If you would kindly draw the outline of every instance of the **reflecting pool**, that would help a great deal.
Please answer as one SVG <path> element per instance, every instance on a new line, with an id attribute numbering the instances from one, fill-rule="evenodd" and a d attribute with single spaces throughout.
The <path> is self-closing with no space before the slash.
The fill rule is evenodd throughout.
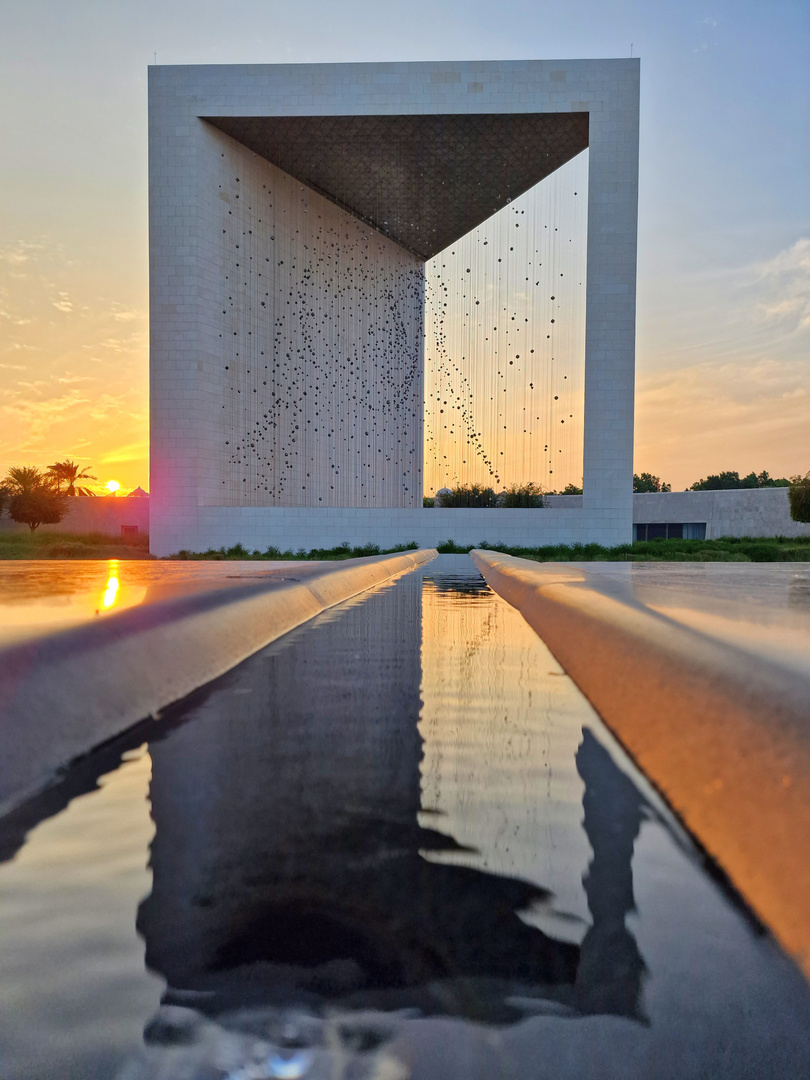
<path id="1" fill-rule="evenodd" d="M 3 1080 L 76 1077 L 165 1078 L 444 1078 L 791 1077 L 810 1074 L 810 990 L 801 975 L 717 878 L 523 618 L 490 590 L 466 557 L 445 557 L 333 609 L 271 645 L 153 722 L 75 765 L 59 782 L 0 823 L 0 1040 Z"/>

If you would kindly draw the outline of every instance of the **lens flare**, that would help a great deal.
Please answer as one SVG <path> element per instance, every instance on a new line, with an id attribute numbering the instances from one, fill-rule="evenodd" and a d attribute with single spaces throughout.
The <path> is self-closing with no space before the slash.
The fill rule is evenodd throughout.
<path id="1" fill-rule="evenodd" d="M 118 569 L 118 560 L 111 560 L 109 567 L 109 575 L 105 592 L 102 599 L 102 605 L 104 609 L 108 609 L 115 604 L 119 588 Z"/>

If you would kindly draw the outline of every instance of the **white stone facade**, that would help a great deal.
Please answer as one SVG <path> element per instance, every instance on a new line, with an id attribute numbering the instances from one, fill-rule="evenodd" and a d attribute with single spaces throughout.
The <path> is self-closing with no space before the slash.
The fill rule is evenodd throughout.
<path id="1" fill-rule="evenodd" d="M 458 544 L 476 545 L 483 542 L 491 546 L 534 546 L 582 541 L 583 512 L 579 510 L 483 509 L 381 509 L 348 507 L 328 509 L 265 507 L 207 507 L 201 515 L 205 530 L 185 542 L 166 545 L 173 553 L 181 549 L 203 550 L 242 543 L 247 549 L 263 551 L 270 545 L 284 551 L 336 546 L 345 542 L 355 547 L 373 543 L 384 549 L 416 541 L 419 547 L 433 547 L 449 539 Z M 608 545 L 616 544 L 615 532 L 607 527 L 600 531 L 594 526 L 587 535 L 591 541 Z M 150 541 L 151 551 L 155 550 L 154 541 Z"/>
<path id="2" fill-rule="evenodd" d="M 68 498 L 68 514 L 58 524 L 43 524 L 38 527 L 38 533 L 100 533 L 111 536 L 148 536 L 150 529 L 150 496 L 140 497 L 119 496 L 77 497 Z M 14 522 L 6 510 L 0 514 L 0 531 L 15 532 L 28 535 L 29 527 L 25 524 Z"/>
<path id="3" fill-rule="evenodd" d="M 208 157 L 217 167 L 217 183 L 208 187 L 209 213 L 222 225 L 208 237 L 210 266 L 219 270 L 219 281 L 210 286 L 210 305 L 220 323 L 206 350 L 213 368 L 224 371 L 219 454 L 209 456 L 199 478 L 200 505 L 261 506 L 413 506 L 421 505 L 424 274 L 422 260 L 207 124 L 202 137 L 212 144 Z"/>
<path id="4" fill-rule="evenodd" d="M 635 523 L 706 523 L 706 539 L 724 537 L 810 537 L 810 525 L 793 521 L 790 515 L 789 488 L 775 488 L 659 493 L 636 493 L 633 497 Z"/>
<path id="5" fill-rule="evenodd" d="M 444 512 L 421 510 L 422 430 L 422 336 L 421 263 L 411 252 L 285 174 L 202 118 L 394 116 L 588 113 L 589 166 L 583 508 L 550 514 L 498 511 L 498 536 L 480 535 L 480 511 L 448 511 L 457 542 L 538 543 L 579 540 L 615 544 L 631 539 L 639 72 L 638 60 L 152 67 L 149 80 L 151 462 L 151 545 L 156 554 L 241 542 L 250 547 L 310 547 L 342 542 L 436 542 L 452 534 L 441 529 Z M 342 236 L 339 260 L 333 247 Z"/>

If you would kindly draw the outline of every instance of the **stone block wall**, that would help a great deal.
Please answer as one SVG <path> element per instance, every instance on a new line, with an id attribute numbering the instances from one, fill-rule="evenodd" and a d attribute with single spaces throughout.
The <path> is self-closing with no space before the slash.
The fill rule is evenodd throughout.
<path id="1" fill-rule="evenodd" d="M 351 506 L 412 507 L 422 502 L 422 464 L 424 267 L 422 260 L 210 125 L 199 121 L 206 156 L 199 211 L 206 227 L 200 238 L 200 257 L 206 271 L 200 287 L 202 355 L 220 399 L 209 429 L 210 452 L 200 463 L 198 505 L 259 506 Z"/>
<path id="2" fill-rule="evenodd" d="M 772 488 L 708 491 L 691 491 L 664 493 L 637 493 L 633 495 L 634 523 L 706 522 L 706 539 L 725 537 L 771 537 L 780 536 L 791 537 L 810 536 L 810 525 L 793 521 L 790 515 L 788 488 Z"/>
<path id="3" fill-rule="evenodd" d="M 137 528 L 139 536 L 149 535 L 150 497 L 103 496 L 99 497 L 77 497 L 69 499 L 69 510 L 65 518 L 58 524 L 39 526 L 37 533 L 100 533 L 120 537 L 122 533 L 122 526 L 128 529 Z M 11 521 L 6 511 L 0 514 L 0 531 L 29 533 L 28 526 Z"/>

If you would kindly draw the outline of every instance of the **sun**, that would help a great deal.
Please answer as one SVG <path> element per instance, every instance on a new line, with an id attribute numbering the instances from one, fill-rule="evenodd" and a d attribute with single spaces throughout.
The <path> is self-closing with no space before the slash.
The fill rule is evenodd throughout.
<path id="1" fill-rule="evenodd" d="M 105 487 L 107 491 L 111 494 L 115 494 L 120 488 L 120 482 L 113 480 L 111 480 L 106 483 Z"/>

